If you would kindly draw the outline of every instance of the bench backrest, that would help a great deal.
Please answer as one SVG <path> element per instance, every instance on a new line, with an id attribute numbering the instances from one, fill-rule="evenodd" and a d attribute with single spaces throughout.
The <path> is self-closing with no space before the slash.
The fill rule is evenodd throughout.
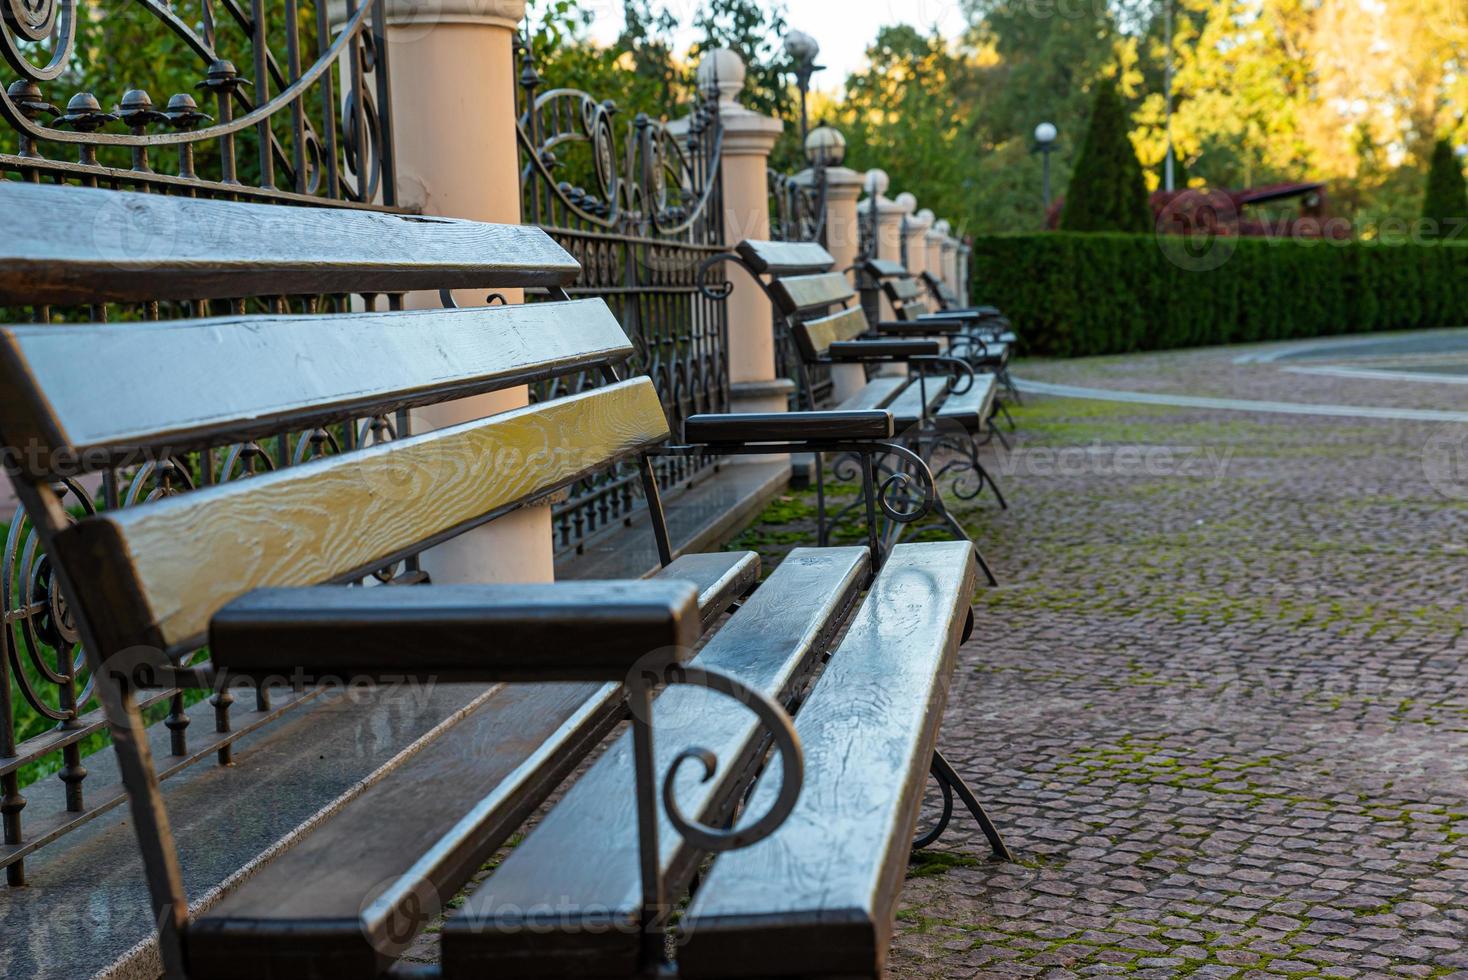
<path id="1" fill-rule="evenodd" d="M 912 320 L 932 312 L 923 284 L 901 264 L 887 260 L 871 260 L 866 263 L 866 272 L 878 281 L 884 294 L 892 305 L 895 316 L 900 320 Z"/>
<path id="2" fill-rule="evenodd" d="M 835 260 L 821 245 L 814 243 L 790 243 L 747 240 L 737 245 L 737 251 L 749 269 L 771 277 L 767 289 L 779 315 L 784 320 L 803 362 L 808 363 L 818 358 L 835 342 L 854 339 L 868 332 L 870 325 L 860 305 L 852 305 L 858 294 L 844 273 L 834 270 Z"/>
<path id="3" fill-rule="evenodd" d="M 930 271 L 924 271 L 922 278 L 930 293 L 938 302 L 939 306 L 943 309 L 955 307 L 959 305 L 957 296 L 944 280 Z"/>
<path id="4" fill-rule="evenodd" d="M 602 300 L 527 306 L 307 316 L 224 317 L 171 322 L 14 326 L 0 329 L 0 435 L 27 508 L 53 524 L 50 545 L 73 582 L 85 574 L 86 589 L 74 589 L 90 650 L 102 656 L 141 646 L 172 655 L 197 647 L 215 610 L 252 589 L 351 580 L 585 477 L 668 438 L 667 421 L 651 381 L 640 378 L 393 442 L 70 522 L 49 490 L 54 479 L 295 430 L 344 423 L 621 362 L 633 347 Z M 390 292 L 447 283 L 484 288 L 570 282 L 578 265 L 538 228 L 423 223 L 445 237 L 394 258 L 381 238 L 342 238 L 329 253 L 332 270 L 321 280 L 282 270 L 288 291 Z M 275 258 L 252 259 L 243 246 L 220 268 L 207 236 L 190 235 L 190 228 L 268 224 L 282 208 L 120 194 L 121 212 L 156 220 L 176 203 L 220 225 L 172 225 L 168 256 L 132 270 L 125 287 L 104 276 L 98 287 L 102 296 L 245 296 Z M 26 254 L 44 297 L 90 302 L 84 277 L 99 261 L 64 244 Z M 30 210 L 51 198 L 69 199 L 75 188 L 41 188 L 0 183 L 0 236 L 12 244 L 27 227 L 53 226 Z M 0 273 L 0 296 L 30 300 L 12 269 Z M 313 223 L 340 217 L 344 228 L 357 224 L 361 213 L 309 212 Z M 170 365 L 167 381 L 138 383 L 148 366 Z"/>

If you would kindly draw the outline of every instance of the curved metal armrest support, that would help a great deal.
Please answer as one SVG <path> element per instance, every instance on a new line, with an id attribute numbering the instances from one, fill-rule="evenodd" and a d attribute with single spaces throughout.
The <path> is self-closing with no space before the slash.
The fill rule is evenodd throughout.
<path id="1" fill-rule="evenodd" d="M 953 377 L 950 387 L 950 394 L 961 395 L 971 390 L 976 381 L 976 372 L 968 362 L 958 357 L 939 355 L 912 358 L 909 363 L 921 371 L 924 367 L 935 367 L 945 371 Z"/>
<path id="2" fill-rule="evenodd" d="M 718 759 L 709 749 L 694 746 L 680 751 L 669 766 L 661 785 L 662 802 L 670 823 L 685 840 L 697 847 L 710 852 L 724 852 L 748 847 L 770 836 L 788 817 L 797 802 L 803 783 L 803 754 L 799 737 L 789 715 L 776 701 L 730 676 L 693 665 L 680 665 L 669 667 L 659 679 L 670 684 L 692 684 L 708 688 L 739 702 L 753 712 L 770 735 L 780 759 L 781 783 L 779 794 L 769 810 L 753 821 L 727 829 L 709 826 L 685 814 L 677 801 L 676 782 L 685 762 L 696 761 L 703 766 L 702 782 L 710 781 L 718 772 Z M 644 678 L 635 683 L 641 685 L 652 678 Z"/>

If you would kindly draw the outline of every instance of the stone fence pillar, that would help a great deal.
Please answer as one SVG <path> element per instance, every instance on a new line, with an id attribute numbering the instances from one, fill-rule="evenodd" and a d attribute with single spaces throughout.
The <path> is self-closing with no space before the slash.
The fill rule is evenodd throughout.
<path id="1" fill-rule="evenodd" d="M 769 239 L 770 233 L 768 158 L 784 127 L 782 122 L 745 108 L 736 99 L 745 86 L 746 68 L 740 56 L 731 50 L 719 49 L 704 54 L 697 71 L 698 83 L 707 92 L 717 91 L 723 139 L 721 170 L 725 242 L 731 248 L 743 239 Z M 777 375 L 772 309 L 762 290 L 742 268 L 725 266 L 734 288 L 727 302 L 729 359 L 732 410 L 736 412 L 785 412 L 795 382 Z M 687 133 L 687 119 L 672 123 L 674 133 Z M 736 461 L 760 459 L 764 457 L 733 457 Z"/>
<path id="2" fill-rule="evenodd" d="M 517 224 L 521 222 L 515 100 L 517 74 L 512 40 L 526 6 L 525 0 L 437 0 L 431 18 L 415 0 L 388 0 L 386 34 L 392 69 L 392 113 L 395 125 L 398 194 L 403 205 L 431 214 L 488 222 Z M 430 550 L 423 557 L 423 566 L 438 583 L 550 581 L 554 576 L 551 507 L 544 505 L 518 511 Z M 523 387 L 415 410 L 414 431 L 428 431 L 527 405 L 529 392 Z M 460 306 L 484 304 L 489 290 L 457 291 Z M 409 296 L 407 306 L 438 307 L 437 293 Z M 511 303 L 523 300 L 517 291 L 501 291 Z"/>
<path id="3" fill-rule="evenodd" d="M 904 207 L 906 213 L 902 228 L 906 244 L 906 268 L 913 277 L 919 277 L 927 268 L 926 234 L 935 218 L 930 210 L 918 211 L 916 196 L 905 192 L 895 200 Z"/>
<path id="4" fill-rule="evenodd" d="M 835 260 L 835 269 L 844 271 L 853 268 L 860 252 L 861 224 L 857 204 L 865 182 L 864 175 L 843 166 L 845 142 L 840 133 L 830 127 L 821 127 L 811 133 L 807 141 L 807 156 L 814 163 L 823 161 L 826 186 L 825 213 L 825 245 Z M 837 405 L 855 393 L 866 384 L 865 369 L 859 364 L 832 365 L 833 399 Z M 814 180 L 814 171 L 807 170 L 799 178 L 808 182 Z"/>
<path id="5" fill-rule="evenodd" d="M 946 219 L 938 222 L 937 228 L 942 237 L 940 247 L 941 261 L 940 268 L 943 281 L 956 297 L 958 293 L 957 282 L 957 249 L 958 243 L 951 233 L 951 224 Z"/>
<path id="6" fill-rule="evenodd" d="M 864 222 L 871 223 L 874 210 L 876 217 L 875 241 L 871 257 L 891 261 L 900 261 L 902 245 L 902 218 L 905 212 L 901 204 L 884 197 L 890 182 L 885 170 L 875 169 L 867 172 L 865 189 L 868 195 L 858 206 L 859 214 Z M 879 320 L 891 320 L 895 318 L 893 309 L 885 294 L 881 294 L 879 302 Z"/>
<path id="7" fill-rule="evenodd" d="M 942 248 L 946 235 L 938 226 L 943 223 L 938 221 L 931 211 L 927 211 L 931 224 L 925 235 L 926 257 L 926 271 L 941 280 L 945 278 Z"/>

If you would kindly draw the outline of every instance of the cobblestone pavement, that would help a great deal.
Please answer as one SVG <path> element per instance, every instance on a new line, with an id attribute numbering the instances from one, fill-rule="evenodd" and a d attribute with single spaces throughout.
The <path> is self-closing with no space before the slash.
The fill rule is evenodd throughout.
<path id="1" fill-rule="evenodd" d="M 978 631 L 963 652 L 941 745 L 971 780 L 1017 853 L 1018 864 L 996 865 L 967 816 L 911 868 L 890 967 L 894 977 L 1392 977 L 1468 977 L 1468 702 L 1463 634 L 1468 473 L 1451 466 L 1468 442 L 1468 426 L 1217 412 L 1059 399 L 1035 399 L 1018 413 L 1017 451 L 994 460 L 1012 509 L 1001 513 L 990 499 L 962 512 L 1004 583 L 980 595 Z M 1377 405 L 1468 409 L 1468 388 L 1308 377 L 1281 372 L 1277 365 L 1234 366 L 1232 350 L 1020 365 L 1020 376 L 1085 385 Z M 776 550 L 804 536 L 807 501 L 791 495 L 744 542 Z"/>

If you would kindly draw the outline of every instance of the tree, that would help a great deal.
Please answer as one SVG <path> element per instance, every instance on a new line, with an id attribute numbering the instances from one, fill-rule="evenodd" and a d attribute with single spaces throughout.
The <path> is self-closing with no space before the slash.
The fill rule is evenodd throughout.
<path id="1" fill-rule="evenodd" d="M 1141 166 L 1128 134 L 1129 123 L 1114 82 L 1107 80 L 1098 84 L 1092 115 L 1069 188 L 1060 227 L 1069 231 L 1116 231 L 1146 233 L 1152 229 L 1153 219 Z"/>
<path id="2" fill-rule="evenodd" d="M 1464 222 L 1468 219 L 1468 190 L 1460 164 L 1449 141 L 1444 139 L 1437 141 L 1431 160 L 1424 199 L 1423 214 L 1426 236 L 1434 238 L 1458 238 L 1463 229 Z"/>

